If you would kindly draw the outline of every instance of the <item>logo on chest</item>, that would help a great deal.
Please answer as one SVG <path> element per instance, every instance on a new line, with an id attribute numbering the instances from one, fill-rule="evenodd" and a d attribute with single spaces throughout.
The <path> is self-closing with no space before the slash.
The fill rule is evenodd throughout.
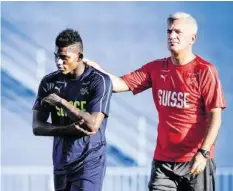
<path id="1" fill-rule="evenodd" d="M 69 101 L 69 103 L 73 105 L 75 107 L 84 112 L 86 111 L 86 106 L 87 102 L 85 101 Z M 65 112 L 63 108 L 57 106 L 55 107 L 57 111 L 57 116 L 63 117 L 67 117 L 67 113 Z"/>
<path id="2" fill-rule="evenodd" d="M 162 79 L 165 81 L 168 76 L 165 74 L 161 74 L 160 77 Z"/>
<path id="3" fill-rule="evenodd" d="M 195 73 L 187 73 L 185 76 L 185 80 L 188 85 L 193 85 L 191 86 L 196 85 L 197 85 L 198 81 L 199 72 Z"/>
<path id="4" fill-rule="evenodd" d="M 188 99 L 189 95 L 189 93 L 185 92 L 178 92 L 166 90 L 159 89 L 158 92 L 158 99 L 159 105 L 164 106 L 178 108 L 188 108 L 190 107 L 188 103 L 189 103 Z"/>
<path id="5" fill-rule="evenodd" d="M 55 86 L 54 89 L 56 92 L 60 93 L 62 88 L 62 86 L 58 87 L 59 86 Z"/>
<path id="6" fill-rule="evenodd" d="M 89 93 L 88 87 L 82 87 L 80 90 L 80 94 L 84 96 L 84 95 L 88 95 Z"/>

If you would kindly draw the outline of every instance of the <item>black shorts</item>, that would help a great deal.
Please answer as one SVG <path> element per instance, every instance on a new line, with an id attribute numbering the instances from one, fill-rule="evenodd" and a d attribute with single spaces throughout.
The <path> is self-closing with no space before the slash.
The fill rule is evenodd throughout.
<path id="1" fill-rule="evenodd" d="M 152 191 L 215 191 L 215 181 L 216 167 L 215 163 L 213 159 L 208 159 L 207 162 L 206 167 L 204 171 L 197 175 L 190 175 L 191 163 L 192 162 L 166 162 L 153 160 L 152 164 L 151 175 L 149 183 L 149 190 Z"/>
<path id="2" fill-rule="evenodd" d="M 106 168 L 105 155 L 93 159 L 87 162 L 83 163 L 83 165 L 75 172 L 69 173 L 69 171 L 65 174 L 54 174 L 54 183 L 55 191 L 100 191 L 102 187 L 104 177 Z"/>

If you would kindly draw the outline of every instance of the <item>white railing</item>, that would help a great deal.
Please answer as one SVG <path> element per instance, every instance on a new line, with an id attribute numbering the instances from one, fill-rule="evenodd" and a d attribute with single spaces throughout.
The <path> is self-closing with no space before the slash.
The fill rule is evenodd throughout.
<path id="1" fill-rule="evenodd" d="M 2 166 L 2 175 L 1 180 L 2 182 L 1 189 L 3 191 L 53 191 L 53 182 L 52 167 L 16 166 L 7 166 L 9 167 Z M 149 180 L 150 168 L 130 167 L 107 167 L 106 174 L 102 191 L 144 191 L 148 190 L 147 185 Z M 233 168 L 220 168 L 217 170 L 216 187 L 216 191 L 233 191 Z"/>

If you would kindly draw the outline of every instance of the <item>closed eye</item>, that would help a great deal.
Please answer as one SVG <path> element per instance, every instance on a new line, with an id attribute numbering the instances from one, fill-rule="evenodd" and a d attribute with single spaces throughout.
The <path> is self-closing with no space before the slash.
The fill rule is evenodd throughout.
<path id="1" fill-rule="evenodd" d="M 59 55 L 55 53 L 54 52 L 55 59 L 59 59 L 66 60 L 70 57 L 68 57 L 64 55 Z"/>
<path id="2" fill-rule="evenodd" d="M 182 31 L 178 29 L 174 29 L 172 30 L 168 29 L 167 32 L 167 34 L 171 34 L 172 32 L 173 31 L 178 34 L 181 34 L 182 32 Z"/>
<path id="3" fill-rule="evenodd" d="M 167 30 L 167 34 L 171 34 L 172 30 Z"/>

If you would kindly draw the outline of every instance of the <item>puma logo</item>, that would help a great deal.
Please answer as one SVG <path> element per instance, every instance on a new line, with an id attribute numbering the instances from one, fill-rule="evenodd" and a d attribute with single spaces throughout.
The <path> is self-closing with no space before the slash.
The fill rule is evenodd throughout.
<path id="1" fill-rule="evenodd" d="M 58 90 L 59 94 L 60 92 L 60 91 L 62 87 L 63 86 L 59 87 L 55 86 L 55 88 L 53 89 Z"/>
<path id="2" fill-rule="evenodd" d="M 165 82 L 167 75 L 165 75 L 161 74 L 160 76 Z"/>
<path id="3" fill-rule="evenodd" d="M 90 84 L 90 81 L 86 81 L 88 82 L 84 82 L 81 84 L 85 86 Z"/>

